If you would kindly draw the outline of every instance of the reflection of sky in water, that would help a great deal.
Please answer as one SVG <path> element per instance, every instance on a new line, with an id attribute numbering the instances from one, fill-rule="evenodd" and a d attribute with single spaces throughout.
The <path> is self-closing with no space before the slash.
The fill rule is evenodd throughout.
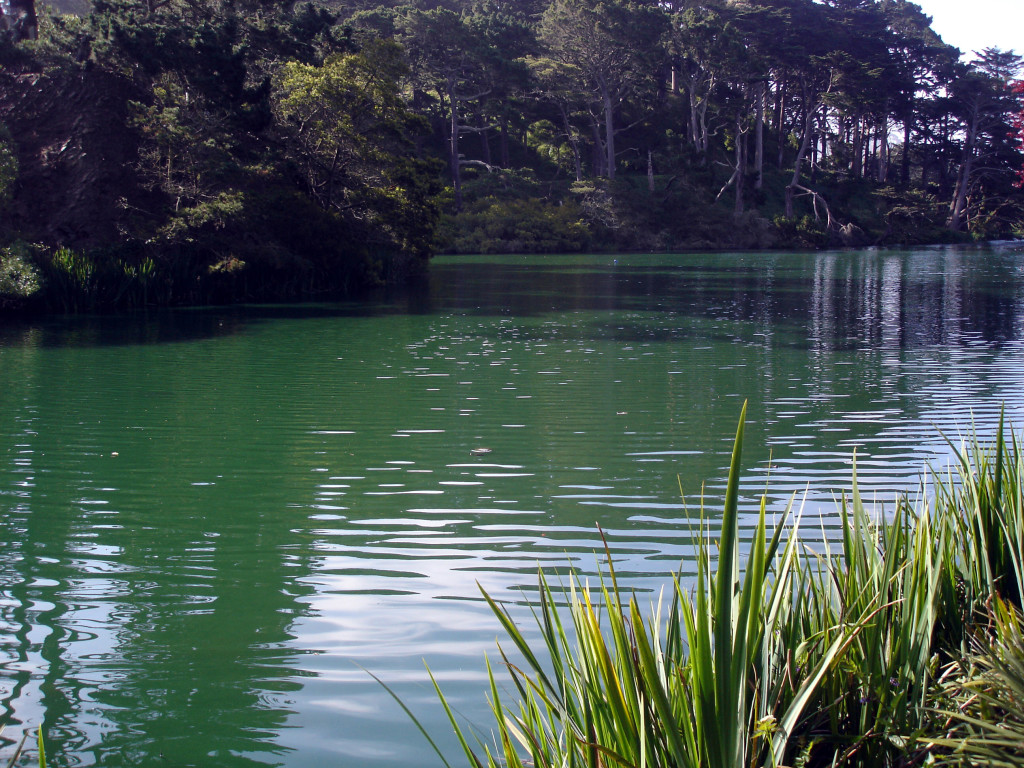
<path id="1" fill-rule="evenodd" d="M 158 320 L 60 322 L 0 339 L 2 541 L 0 545 L 0 619 L 14 635 L 3 648 L 3 703 L 18 722 L 46 716 L 49 727 L 83 764 L 129 765 L 169 752 L 189 764 L 309 766 L 354 761 L 367 766 L 429 765 L 428 747 L 364 667 L 388 682 L 437 733 L 446 731 L 424 671 L 424 659 L 469 718 L 481 718 L 485 653 L 493 654 L 497 625 L 478 595 L 481 586 L 526 618 L 538 571 L 593 575 L 606 541 L 621 579 L 654 599 L 671 571 L 687 572 L 703 485 L 710 512 L 719 507 L 739 405 L 750 400 L 743 492 L 746 531 L 767 482 L 774 512 L 795 492 L 809 529 L 835 535 L 834 494 L 848 488 L 854 449 L 863 494 L 882 501 L 917 485 L 924 462 L 944 463 L 949 453 L 938 432 L 991 434 L 1003 401 L 1010 424 L 1023 425 L 1019 256 L 935 250 L 913 254 L 684 257 L 581 257 L 439 263 L 432 292 L 409 300 L 410 314 L 391 305 L 173 313 Z"/>

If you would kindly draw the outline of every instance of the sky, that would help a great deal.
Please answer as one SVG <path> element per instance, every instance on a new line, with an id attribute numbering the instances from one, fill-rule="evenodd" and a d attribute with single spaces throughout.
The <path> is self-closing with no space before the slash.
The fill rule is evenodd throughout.
<path id="1" fill-rule="evenodd" d="M 998 47 L 1004 50 L 1012 49 L 1019 54 L 1024 54 L 1024 0 L 915 0 L 927 14 L 933 17 L 932 27 L 946 43 L 957 47 L 970 58 L 970 52 L 989 47 Z"/>

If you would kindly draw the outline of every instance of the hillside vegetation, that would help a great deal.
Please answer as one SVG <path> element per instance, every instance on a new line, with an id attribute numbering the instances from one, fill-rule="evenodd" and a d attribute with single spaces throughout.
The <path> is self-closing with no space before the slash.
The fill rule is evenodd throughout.
<path id="1" fill-rule="evenodd" d="M 1021 192 L 1021 56 L 989 48 L 966 63 L 935 34 L 919 6 L 905 0 L 667 0 L 423 0 L 409 4 L 368 0 L 299 3 L 276 0 L 95 0 L 54 11 L 29 0 L 12 0 L 0 26 L 0 305 L 76 311 L 101 307 L 342 295 L 420 275 L 431 253 L 799 247 L 924 243 L 1019 236 L 1024 230 L 1024 196 Z"/>

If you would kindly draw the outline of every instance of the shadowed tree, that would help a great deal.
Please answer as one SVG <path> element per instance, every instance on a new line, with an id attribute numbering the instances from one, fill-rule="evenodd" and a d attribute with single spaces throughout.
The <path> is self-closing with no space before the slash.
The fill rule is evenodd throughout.
<path id="1" fill-rule="evenodd" d="M 473 129 L 464 122 L 469 105 L 487 96 L 493 91 L 496 53 L 462 16 L 444 8 L 429 11 L 411 10 L 397 22 L 400 39 L 407 49 L 414 79 L 426 90 L 433 90 L 447 113 L 448 163 L 453 185 L 456 212 L 462 209 L 461 167 L 464 163 L 460 150 L 460 134 Z"/>
<path id="2" fill-rule="evenodd" d="M 1024 59 L 1013 53 L 989 47 L 978 56 L 973 63 L 963 70 L 953 85 L 953 105 L 960 119 L 963 136 L 960 162 L 947 225 L 950 230 L 959 231 L 966 227 L 970 193 L 977 182 L 997 174 L 1010 175 L 1020 160 L 1012 145 L 1011 122 L 1020 105 L 1013 92 L 1013 79 L 1024 65 Z"/>
<path id="3" fill-rule="evenodd" d="M 0 206 L 7 202 L 10 197 L 18 171 L 18 161 L 9 132 L 4 125 L 0 123 Z"/>
<path id="4" fill-rule="evenodd" d="M 1013 137 L 1018 144 L 1018 150 L 1024 155 L 1024 81 L 1019 81 L 1013 84 L 1012 89 L 1021 105 L 1012 118 Z M 1018 175 L 1018 179 L 1016 183 L 1018 187 L 1024 187 L 1024 157 L 1022 159 L 1017 170 Z"/>
<path id="5" fill-rule="evenodd" d="M 892 35 L 890 49 L 896 63 L 896 78 L 888 84 L 895 91 L 892 95 L 898 120 L 902 123 L 903 139 L 900 160 L 900 184 L 905 187 L 910 184 L 911 157 L 914 149 L 914 131 L 918 130 L 920 115 L 919 104 L 923 98 L 934 98 L 945 71 L 951 69 L 958 56 L 956 49 L 945 44 L 931 28 L 931 17 L 924 14 L 919 5 L 908 0 L 882 0 L 881 7 L 886 16 Z"/>
<path id="6" fill-rule="evenodd" d="M 580 147 L 580 135 L 573 123 L 573 116 L 586 109 L 586 105 L 577 86 L 582 76 L 579 70 L 572 65 L 546 57 L 528 58 L 528 64 L 533 75 L 534 85 L 533 95 L 541 100 L 552 104 L 557 108 L 561 124 L 561 131 L 572 152 L 575 177 L 576 182 L 583 180 L 583 171 Z"/>
<path id="7" fill-rule="evenodd" d="M 429 236 L 436 214 L 427 188 L 416 180 L 425 173 L 419 162 L 411 159 L 412 137 L 425 129 L 425 123 L 408 109 L 399 92 L 399 81 L 408 74 L 399 46 L 392 41 L 370 40 L 360 53 L 331 55 L 320 67 L 290 61 L 282 67 L 275 91 L 274 110 L 291 148 L 290 154 L 301 172 L 311 198 L 321 206 L 364 228 L 369 224 L 378 237 L 386 233 L 394 247 L 423 256 L 429 248 Z"/>
<path id="8" fill-rule="evenodd" d="M 661 55 L 661 38 L 667 24 L 665 13 L 659 7 L 613 0 L 601 0 L 595 3 L 587 0 L 554 0 L 541 18 L 540 37 L 552 58 L 576 68 L 582 77 L 579 89 L 592 95 L 596 107 L 594 129 L 604 151 L 597 173 L 614 179 L 616 164 L 615 136 L 618 129 L 616 116 L 620 103 L 626 99 L 646 92 L 652 97 L 655 90 L 654 78 Z"/>

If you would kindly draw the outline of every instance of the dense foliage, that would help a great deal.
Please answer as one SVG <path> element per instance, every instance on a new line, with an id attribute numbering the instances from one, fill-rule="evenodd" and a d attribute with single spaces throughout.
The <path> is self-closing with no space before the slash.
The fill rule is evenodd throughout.
<path id="1" fill-rule="evenodd" d="M 0 133 L 0 245 L 25 240 L 40 272 L 86 291 L 66 293 L 79 308 L 110 303 L 258 298 L 354 290 L 418 272 L 429 253 L 439 249 L 497 252 L 599 248 L 658 249 L 912 243 L 1012 236 L 1024 233 L 1022 130 L 1021 56 L 990 48 L 967 63 L 935 34 L 920 7 L 908 0 L 418 0 L 321 0 L 95 0 L 75 14 L 36 10 L 34 0 L 15 0 L 0 18 L 0 120 L 9 131 Z M 52 254 L 67 247 L 108 287 L 79 285 Z M 122 290 L 107 285 L 114 275 L 144 275 Z M 40 295 L 64 295 L 50 284 Z"/>

